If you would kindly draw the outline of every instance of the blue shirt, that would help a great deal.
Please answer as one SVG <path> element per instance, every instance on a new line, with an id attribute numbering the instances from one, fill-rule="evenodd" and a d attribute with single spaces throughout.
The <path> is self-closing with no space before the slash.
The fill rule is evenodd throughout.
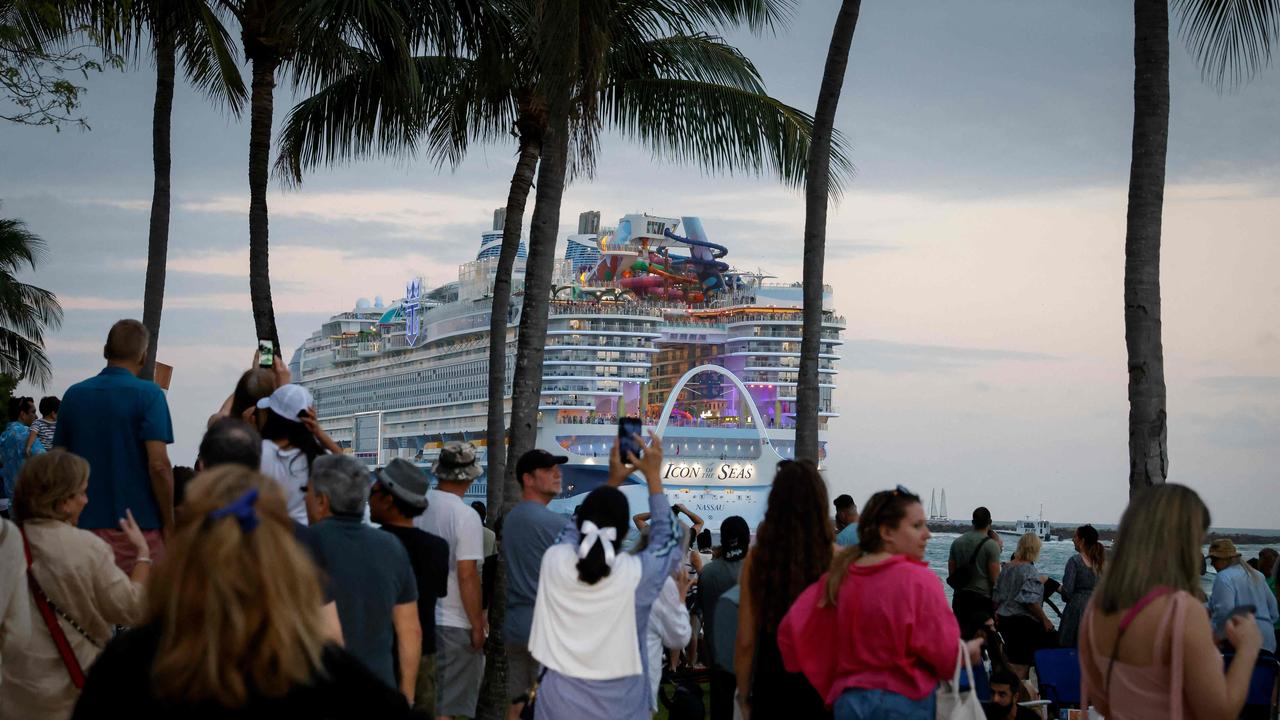
<path id="1" fill-rule="evenodd" d="M 394 606 L 418 601 L 418 585 L 404 544 L 390 533 L 365 525 L 359 516 L 332 516 L 310 526 L 309 533 L 326 570 L 342 627 L 345 649 L 362 662 L 376 676 L 393 689 L 399 689 L 399 684 L 395 669 L 398 656 L 393 617 Z"/>
<path id="2" fill-rule="evenodd" d="M 532 623 L 542 559 L 547 549 L 554 544 L 566 521 L 566 517 L 549 509 L 540 502 L 525 500 L 516 505 L 503 519 L 503 543 L 501 549 L 506 568 L 506 608 L 503 629 L 504 642 L 509 645 L 527 647 Z"/>
<path id="3" fill-rule="evenodd" d="M 850 523 L 836 535 L 835 540 L 836 544 L 842 547 L 850 547 L 858 544 L 859 540 L 858 535 L 858 523 Z"/>
<path id="4" fill-rule="evenodd" d="M 0 458 L 3 462 L 3 467 L 0 467 L 0 475 L 3 479 L 3 497 L 12 497 L 17 477 L 26 459 L 25 450 L 26 443 L 31 431 L 30 427 L 18 421 L 11 421 L 0 435 Z M 32 456 L 46 452 L 43 444 L 37 440 L 32 445 L 31 452 Z"/>
<path id="5" fill-rule="evenodd" d="M 1238 564 L 1232 564 L 1216 575 L 1209 604 L 1214 635 L 1222 636 L 1226 621 L 1233 609 L 1242 605 L 1252 605 L 1256 607 L 1255 618 L 1262 636 L 1262 648 L 1272 653 L 1276 652 L 1276 639 L 1273 628 L 1277 618 L 1277 601 L 1260 572 L 1250 571 Z"/>
<path id="6" fill-rule="evenodd" d="M 85 529 L 115 529 L 128 508 L 142 530 L 154 530 L 162 527 L 160 510 L 151 488 L 145 441 L 173 442 L 172 424 L 165 394 L 155 383 L 139 379 L 124 368 L 108 366 L 98 375 L 71 386 L 63 397 L 53 445 L 65 448 L 88 461 L 91 469 L 88 492 L 88 503 L 80 517 L 79 526 Z"/>

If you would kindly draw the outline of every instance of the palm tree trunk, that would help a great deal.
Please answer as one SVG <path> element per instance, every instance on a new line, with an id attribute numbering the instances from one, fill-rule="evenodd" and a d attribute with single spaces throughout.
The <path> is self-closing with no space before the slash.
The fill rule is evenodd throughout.
<path id="1" fill-rule="evenodd" d="M 506 422 L 505 404 L 508 314 L 511 300 L 512 275 L 519 248 L 525 208 L 541 151 L 541 132 L 532 121 L 522 120 L 516 124 L 520 129 L 520 145 L 518 161 L 512 177 L 505 213 L 502 244 L 494 281 L 490 329 L 488 377 L 487 458 L 487 502 L 490 518 L 495 522 L 504 514 L 507 507 L 517 501 L 519 494 L 508 488 L 505 476 L 505 456 Z"/>
<path id="2" fill-rule="evenodd" d="M 519 498 L 519 490 L 513 476 L 507 479 L 505 454 L 506 424 L 505 407 L 507 330 L 513 269 L 518 252 L 525 207 L 541 151 L 541 130 L 534 123 L 518 122 L 520 129 L 520 148 L 518 162 L 512 178 L 505 214 L 502 244 L 495 276 L 491 317 L 488 380 L 487 475 L 487 501 L 489 522 L 494 526 Z M 499 558 L 495 578 L 495 587 L 489 610 L 490 633 L 486 642 L 485 676 L 477 711 L 477 720 L 503 720 L 511 699 L 506 687 L 506 660 L 502 632 L 505 616 L 505 563 Z"/>
<path id="3" fill-rule="evenodd" d="M 535 205 L 532 218 L 515 368 L 513 382 L 511 424 L 508 438 L 507 483 L 514 483 L 514 464 L 521 454 L 533 448 L 536 437 L 540 401 L 545 339 L 548 326 L 549 302 L 561 205 L 565 183 L 568 142 L 568 97 L 555 104 L 544 139 L 542 156 L 539 167 Z"/>
<path id="4" fill-rule="evenodd" d="M 1128 366 L 1130 494 L 1165 481 L 1168 473 L 1166 395 L 1161 334 L 1160 247 L 1170 105 L 1168 0 L 1134 0 L 1135 40 L 1134 118 L 1125 251 L 1126 258 L 1124 284 L 1125 325 Z"/>
<path id="5" fill-rule="evenodd" d="M 279 58 L 273 55 L 252 57 L 251 121 L 249 155 L 249 183 L 250 189 L 249 234 L 250 247 L 249 258 L 250 291 L 253 317 L 258 338 L 272 340 L 278 354 L 280 348 L 271 295 L 269 268 L 267 189 L 268 185 L 273 111 L 274 74 L 279 64 Z"/>
<path id="6" fill-rule="evenodd" d="M 844 80 L 850 49 L 860 10 L 860 0 L 844 0 L 836 20 L 817 101 L 806 176 L 806 208 L 803 259 L 803 324 L 797 397 L 795 458 L 817 462 L 819 458 L 818 438 L 820 393 L 818 368 L 822 333 L 825 245 L 829 190 L 831 145 L 835 116 Z"/>
<path id="7" fill-rule="evenodd" d="M 158 347 L 165 286 L 171 201 L 171 127 L 176 68 L 176 52 L 173 34 L 157 22 L 154 34 L 157 69 L 156 93 L 153 109 L 153 197 L 151 209 L 148 244 L 148 256 L 144 290 L 143 323 L 150 333 L 150 342 L 141 377 L 148 380 L 153 379 Z"/>

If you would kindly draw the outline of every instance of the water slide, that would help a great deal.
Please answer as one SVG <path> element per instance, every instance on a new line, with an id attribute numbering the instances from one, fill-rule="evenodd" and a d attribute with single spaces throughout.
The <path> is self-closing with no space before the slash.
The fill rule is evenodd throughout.
<path id="1" fill-rule="evenodd" d="M 706 236 L 699 217 L 682 217 L 682 223 L 688 236 L 679 236 L 669 230 L 664 230 L 664 235 L 669 239 L 689 245 L 693 262 L 706 266 L 714 267 L 718 273 L 729 270 L 729 265 L 719 260 L 728 253 L 727 247 L 707 241 Z"/>

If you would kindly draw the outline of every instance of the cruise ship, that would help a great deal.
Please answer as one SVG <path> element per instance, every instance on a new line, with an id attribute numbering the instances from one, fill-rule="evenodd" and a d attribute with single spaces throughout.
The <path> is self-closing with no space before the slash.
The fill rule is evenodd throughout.
<path id="1" fill-rule="evenodd" d="M 698 514 L 714 532 L 728 515 L 742 515 L 753 528 L 760 522 L 777 462 L 793 456 L 796 395 L 802 323 L 802 291 L 800 283 L 777 283 L 766 272 L 737 270 L 727 262 L 729 241 L 711 242 L 698 218 L 628 214 L 612 228 L 601 228 L 598 211 L 581 214 L 577 233 L 569 236 L 555 268 L 542 381 L 537 446 L 567 456 L 562 493 L 551 506 L 567 513 L 605 479 L 619 416 L 637 416 L 664 440 L 663 483 L 668 496 Z M 485 453 L 488 353 L 492 290 L 504 220 L 499 209 L 474 261 L 460 265 L 457 280 L 431 289 L 418 277 L 407 281 L 403 297 L 392 302 L 360 300 L 352 310 L 335 315 L 298 348 L 290 363 L 294 377 L 314 393 L 321 424 L 347 452 L 375 467 L 401 456 L 427 469 L 447 440 L 467 440 Z M 837 414 L 832 401 L 844 320 L 833 312 L 830 287 L 825 287 L 820 362 L 820 457 L 825 457 L 827 422 Z M 522 244 L 513 281 L 513 301 L 507 317 L 506 409 L 509 417 L 526 248 Z M 642 484 L 623 486 L 634 509 L 647 508 Z M 482 475 L 468 493 L 483 501 L 488 479 Z"/>

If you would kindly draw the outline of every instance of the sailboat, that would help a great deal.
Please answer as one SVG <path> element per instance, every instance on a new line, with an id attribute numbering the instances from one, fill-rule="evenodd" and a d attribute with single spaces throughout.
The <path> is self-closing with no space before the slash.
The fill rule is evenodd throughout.
<path id="1" fill-rule="evenodd" d="M 949 522 L 945 489 L 941 489 L 941 497 L 940 504 L 936 502 L 937 489 L 931 489 L 931 497 L 929 507 L 929 521 Z"/>

